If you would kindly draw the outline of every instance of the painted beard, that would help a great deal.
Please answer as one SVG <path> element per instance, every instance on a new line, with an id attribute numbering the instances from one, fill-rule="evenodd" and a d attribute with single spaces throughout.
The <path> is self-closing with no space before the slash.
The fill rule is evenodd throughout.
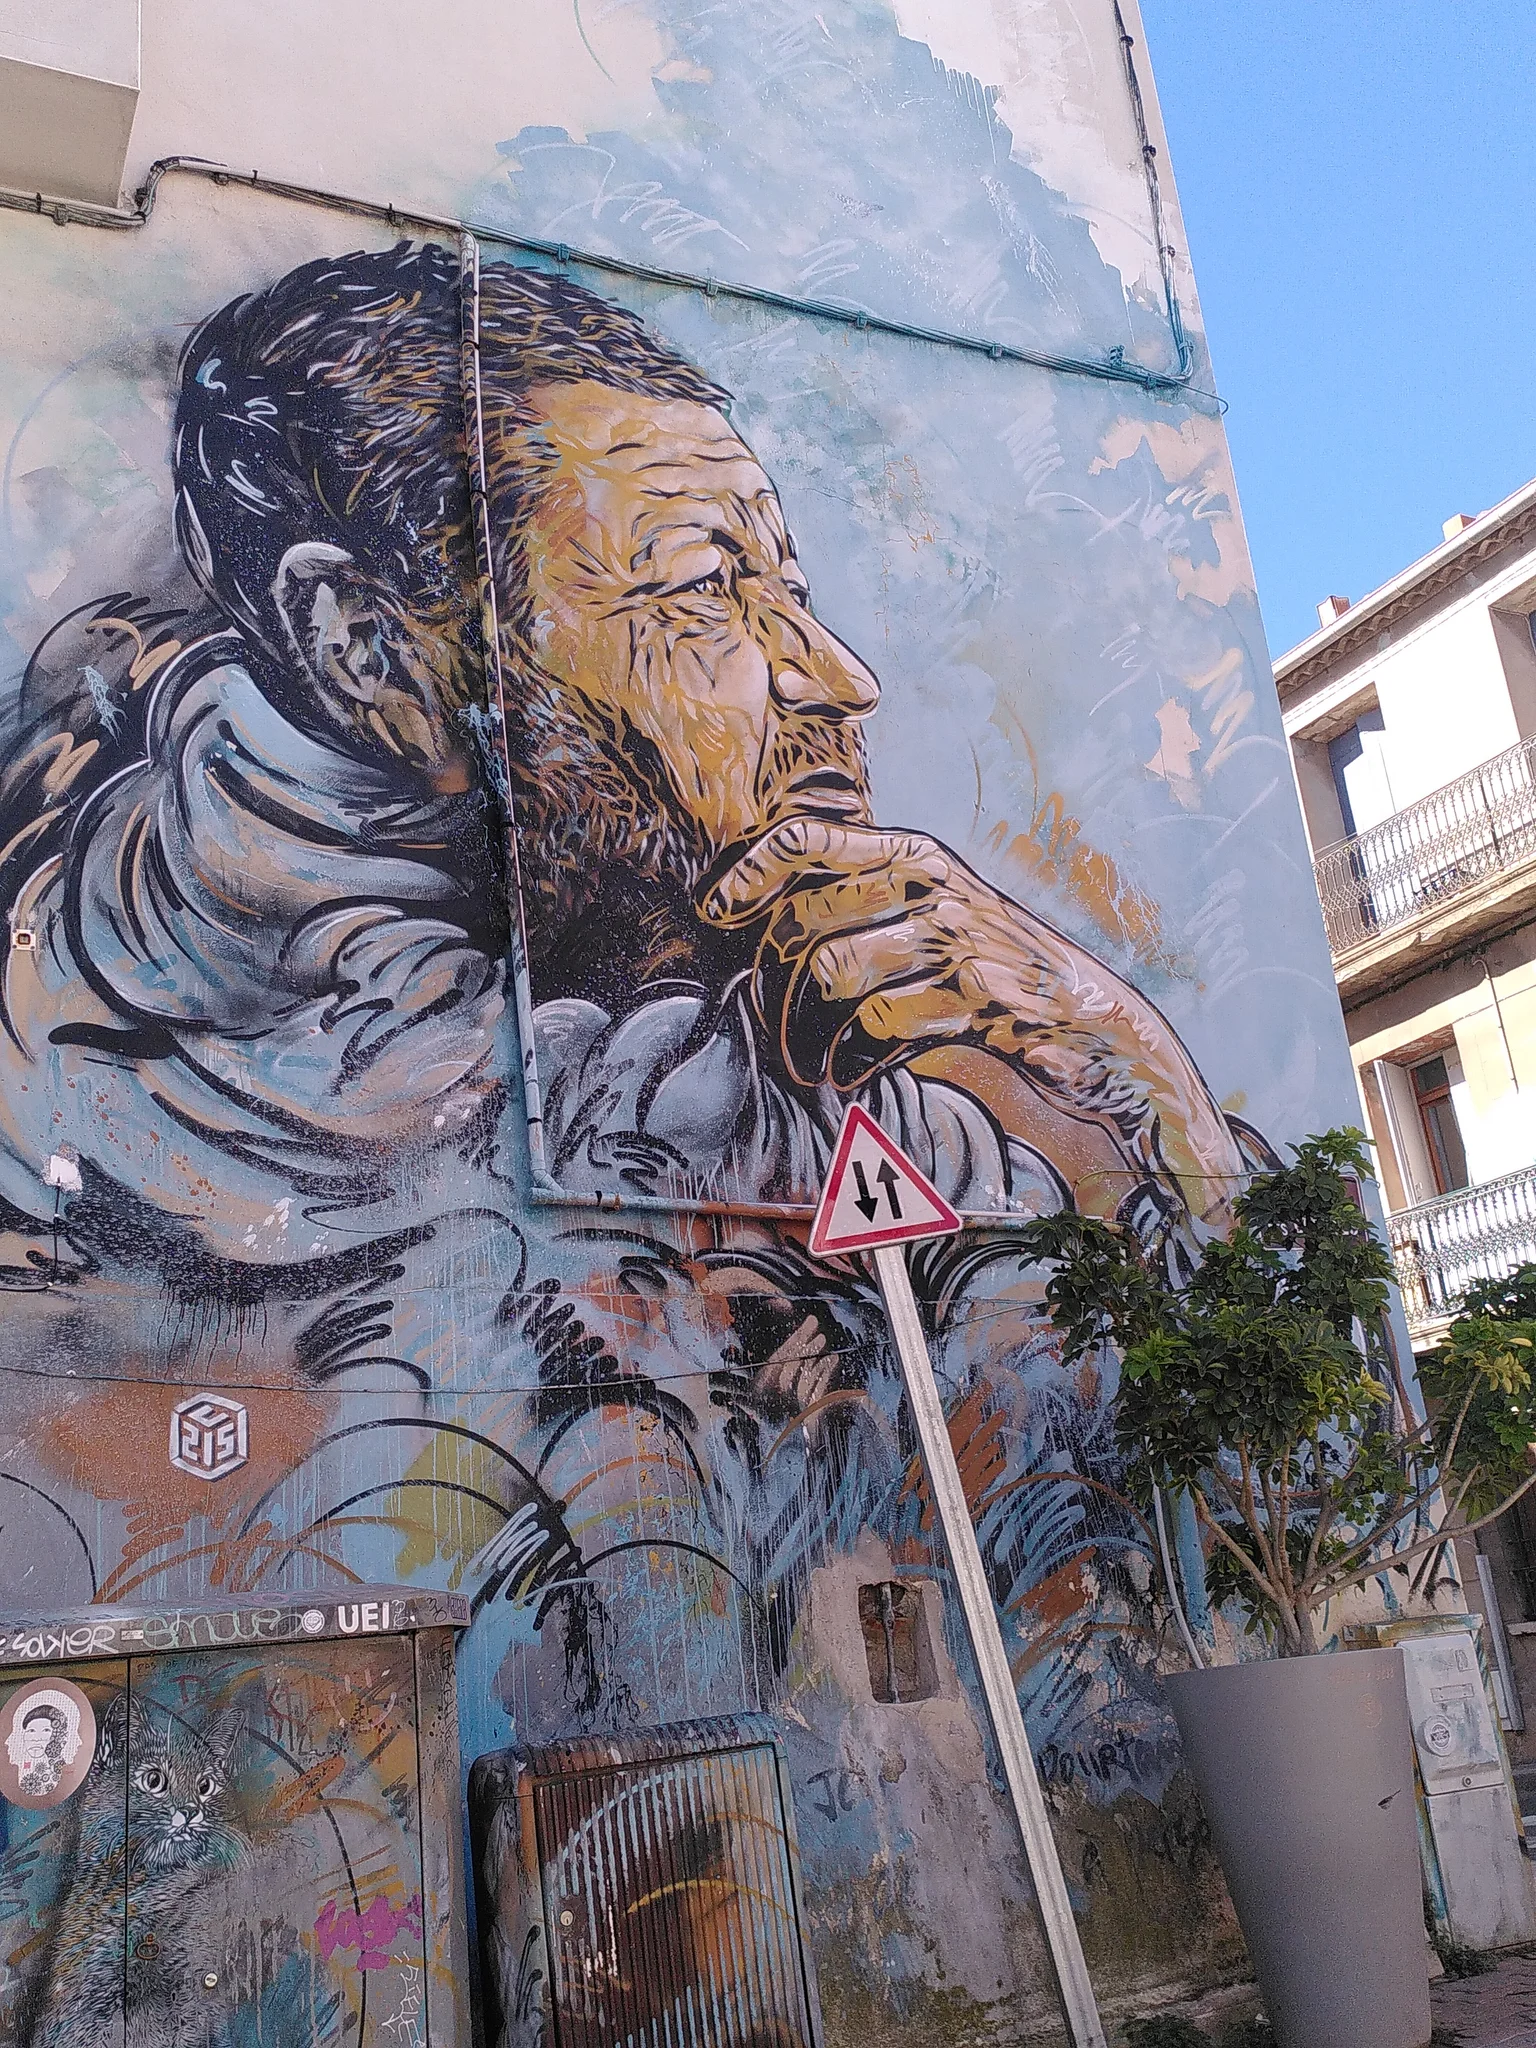
<path id="1" fill-rule="evenodd" d="M 509 741 L 522 887 L 530 950 L 535 962 L 558 947 L 566 930 L 614 890 L 616 871 L 667 898 L 684 932 L 674 933 L 662 951 L 719 944 L 722 936 L 706 929 L 693 910 L 702 885 L 744 850 L 712 848 L 699 821 L 678 802 L 660 752 L 609 705 L 564 686 L 521 649 L 510 671 Z M 789 816 L 825 811 L 842 819 L 869 814 L 867 770 L 859 726 L 808 719 L 779 734 L 758 772 L 764 832 Z"/>
<path id="2" fill-rule="evenodd" d="M 614 868 L 691 895 L 709 864 L 709 851 L 700 826 L 668 800 L 665 768 L 655 750 L 604 704 L 571 691 L 523 653 L 510 677 L 509 742 L 522 888 L 531 948 L 536 955 L 609 889 Z"/>

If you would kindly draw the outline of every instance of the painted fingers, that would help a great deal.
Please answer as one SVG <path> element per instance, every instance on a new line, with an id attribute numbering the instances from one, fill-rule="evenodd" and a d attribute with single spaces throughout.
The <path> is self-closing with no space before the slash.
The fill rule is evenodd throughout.
<path id="1" fill-rule="evenodd" d="M 918 1045 L 981 1040 L 1006 1016 L 1009 1030 L 1048 1030 L 1065 1011 L 1063 979 L 1071 950 L 1060 936 L 993 890 L 948 850 L 920 834 L 797 817 L 755 844 L 712 888 L 701 906 L 706 919 L 730 930 L 765 920 L 753 984 L 754 1003 L 789 1072 L 805 1086 L 855 1087 L 882 1065 Z"/>
<path id="2" fill-rule="evenodd" d="M 704 919 L 722 929 L 762 928 L 752 982 L 753 1004 L 788 1073 L 801 1085 L 850 1091 L 902 1056 L 945 1043 L 977 1044 L 1005 1059 L 1060 1108 L 1113 1130 L 1137 1169 L 1193 1182 L 1191 1205 L 1199 1215 L 1220 1206 L 1210 1181 L 1223 1188 L 1239 1163 L 1231 1133 L 1181 1042 L 1154 1005 L 1051 925 L 994 889 L 949 850 L 921 834 L 801 816 L 787 820 L 746 851 L 712 886 L 699 905 Z"/>

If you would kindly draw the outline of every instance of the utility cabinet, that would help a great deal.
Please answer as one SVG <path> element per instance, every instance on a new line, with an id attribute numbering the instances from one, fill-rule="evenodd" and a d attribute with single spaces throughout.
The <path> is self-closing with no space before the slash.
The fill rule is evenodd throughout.
<path id="1" fill-rule="evenodd" d="M 263 2042 L 289 2048 L 468 2048 L 458 1753 L 453 1682 L 453 1633 L 470 1619 L 462 1597 L 381 1587 L 159 1612 L 100 1607 L 61 1617 L 0 1619 L 0 2045 L 15 2048 L 240 2048 Z"/>
<path id="2" fill-rule="evenodd" d="M 815 1976 L 805 1937 L 793 1809 L 783 1744 L 767 1718 L 738 1716 L 497 1752 L 477 1760 L 470 1778 L 470 1816 L 478 1881 L 488 2048 L 775 2048 L 823 2048 Z"/>
<path id="3" fill-rule="evenodd" d="M 1504 1748 L 1490 1706 L 1474 1637 L 1466 1625 L 1400 1637 L 1419 1775 L 1449 1932 L 1466 1946 L 1487 1949 L 1528 1942 L 1536 1935 L 1529 1873 Z"/>

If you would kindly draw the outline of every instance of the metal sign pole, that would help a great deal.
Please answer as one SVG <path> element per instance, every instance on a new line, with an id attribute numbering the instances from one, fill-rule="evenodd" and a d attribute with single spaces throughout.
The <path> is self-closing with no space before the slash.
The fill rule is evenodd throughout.
<path id="1" fill-rule="evenodd" d="M 870 1253 L 899 1358 L 924 1462 L 1030 1870 L 1074 2048 L 1107 2048 L 1105 2037 L 984 1568 L 912 1290 L 904 1252 L 896 1245 L 883 1245 Z"/>

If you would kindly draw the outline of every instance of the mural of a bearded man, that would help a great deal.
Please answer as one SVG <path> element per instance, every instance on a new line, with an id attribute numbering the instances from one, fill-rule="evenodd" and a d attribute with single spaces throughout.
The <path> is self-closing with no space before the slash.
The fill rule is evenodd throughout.
<path id="1" fill-rule="evenodd" d="M 9 953 L 2 1192 L 22 1236 L 52 1213 L 38 1176 L 45 1157 L 72 1140 L 85 1182 L 67 1236 L 85 1258 L 149 1224 L 163 1260 L 248 1295 L 228 1272 L 344 1255 L 396 1221 L 423 1162 L 482 1140 L 508 1081 L 492 1052 L 506 997 L 504 926 L 475 731 L 484 689 L 472 611 L 457 264 L 445 250 L 404 248 L 306 267 L 211 317 L 186 348 L 176 422 L 177 534 L 211 612 L 171 632 L 142 606 L 108 604 L 64 623 L 31 664 L 4 768 L 6 910 L 36 944 Z M 877 824 L 860 733 L 880 694 L 871 670 L 818 619 L 774 487 L 727 421 L 727 396 L 635 319 L 561 276 L 495 266 L 484 284 L 485 422 L 546 1169 L 572 1192 L 710 1195 L 747 1204 L 812 1200 L 843 1099 L 858 1092 L 968 1210 L 1033 1207 L 1085 1184 L 1153 1229 L 1219 1221 L 1245 1161 L 1243 1132 L 1223 1117 L 1167 1021 L 1115 973 L 918 830 Z"/>
<path id="2" fill-rule="evenodd" d="M 176 535 L 204 608 L 172 614 L 124 597 L 73 614 L 37 650 L 14 706 L 0 766 L 0 891 L 10 924 L 0 1049 L 0 1211 L 10 1287 L 41 1298 L 39 1349 L 63 1371 L 84 1337 L 105 1346 L 129 1295 L 180 1344 L 258 1307 L 271 1370 L 372 1386 L 380 1370 L 435 1387 L 446 1355 L 531 1357 L 539 1476 L 517 1466 L 534 1518 L 479 1559 L 484 1589 L 569 1585 L 585 1566 L 569 1502 L 642 1548 L 660 1524 L 592 1439 L 615 1408 L 648 1418 L 677 1449 L 672 1536 L 697 1548 L 706 1496 L 717 1550 L 750 1582 L 782 1581 L 813 1531 L 857 1533 L 882 1490 L 849 1413 L 882 1370 L 878 1320 L 861 1282 L 811 1270 L 790 1229 L 683 1218 L 529 1226 L 518 1114 L 528 1089 L 534 1181 L 574 1197 L 753 1206 L 812 1202 L 845 1101 L 861 1099 L 963 1210 L 989 1215 L 1083 1202 L 1126 1218 L 1176 1260 L 1216 1228 L 1258 1144 L 1222 1113 L 1168 1021 L 1122 977 L 920 829 L 879 822 L 861 734 L 881 695 L 872 670 L 818 618 L 774 485 L 729 422 L 727 394 L 638 320 L 560 274 L 492 265 L 481 281 L 482 415 L 508 729 L 496 731 L 475 602 L 459 261 L 444 248 L 405 246 L 308 265 L 211 315 L 185 348 L 175 418 Z M 954 1256 L 937 1337 L 1017 1278 L 1005 1240 L 976 1237 Z M 794 1504 L 770 1497 L 763 1473 L 800 1417 Z M 532 1043 L 514 1049 L 511 961 L 520 951 L 531 991 Z M 68 1145 L 82 1183 L 60 1215 L 45 1163 Z M 510 774 L 518 895 L 499 811 L 486 764 Z M 708 1391 L 698 1413 L 662 1384 L 691 1370 Z M 780 1656 L 795 1604 L 785 1600 L 771 1629 Z"/>

